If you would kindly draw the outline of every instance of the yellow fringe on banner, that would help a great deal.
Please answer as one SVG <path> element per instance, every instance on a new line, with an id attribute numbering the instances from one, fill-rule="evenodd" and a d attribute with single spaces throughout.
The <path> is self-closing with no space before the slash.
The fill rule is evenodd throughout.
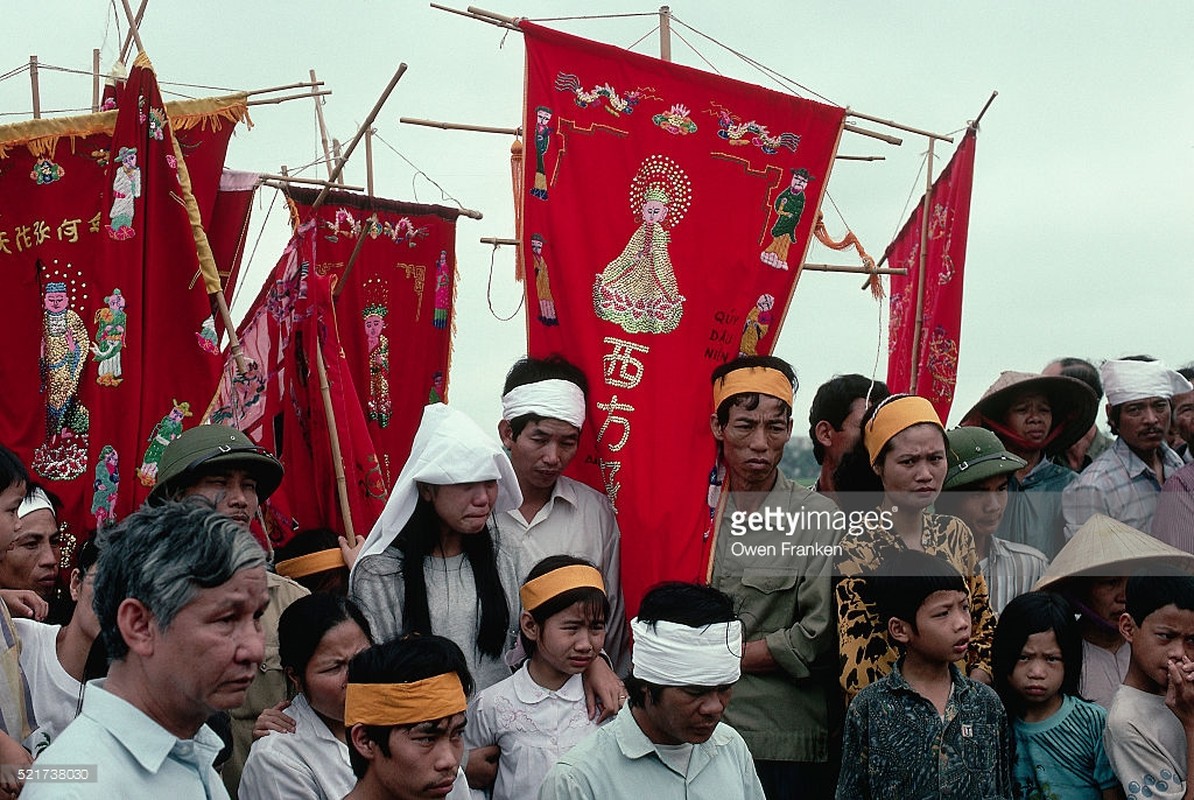
<path id="1" fill-rule="evenodd" d="M 515 226 L 516 236 L 522 236 L 522 217 L 524 193 L 523 152 L 524 148 L 521 139 L 516 137 L 510 148 L 512 183 L 514 196 Z M 515 281 L 523 282 L 525 275 L 523 259 L 523 250 L 521 243 L 516 247 L 515 256 Z"/>
<path id="2" fill-rule="evenodd" d="M 882 300 L 885 295 L 879 275 L 873 272 L 876 267 L 875 261 L 865 250 L 855 234 L 850 229 L 840 241 L 834 241 L 830 236 L 824 224 L 823 215 L 819 213 L 814 232 L 817 240 L 830 249 L 841 251 L 853 246 L 862 261 L 863 267 L 872 271 L 862 288 L 869 288 L 875 300 Z"/>

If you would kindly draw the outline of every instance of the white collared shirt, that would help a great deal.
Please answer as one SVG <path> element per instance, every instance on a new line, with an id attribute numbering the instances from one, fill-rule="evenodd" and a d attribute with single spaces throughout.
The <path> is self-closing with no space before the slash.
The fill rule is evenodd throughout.
<path id="1" fill-rule="evenodd" d="M 239 800 L 339 800 L 352 790 L 357 781 L 350 767 L 348 745 L 336 738 L 312 708 L 303 694 L 298 694 L 285 712 L 295 720 L 295 733 L 272 732 L 253 744 L 243 770 L 238 793 Z"/>
<path id="2" fill-rule="evenodd" d="M 65 671 L 57 657 L 56 640 L 61 627 L 15 617 L 13 621 L 21 641 L 20 664 L 28 682 L 38 727 L 34 737 L 35 756 L 58 736 L 77 717 L 84 686 Z"/>
<path id="3" fill-rule="evenodd" d="M 588 718 L 581 675 L 571 676 L 558 691 L 549 690 L 534 682 L 525 664 L 515 674 L 483 691 L 475 698 L 468 714 L 469 720 L 465 732 L 465 743 L 470 749 L 497 744 L 501 751 L 498 770 L 491 800 L 521 800 L 535 797 L 547 772 L 557 760 L 596 729 L 597 725 Z"/>

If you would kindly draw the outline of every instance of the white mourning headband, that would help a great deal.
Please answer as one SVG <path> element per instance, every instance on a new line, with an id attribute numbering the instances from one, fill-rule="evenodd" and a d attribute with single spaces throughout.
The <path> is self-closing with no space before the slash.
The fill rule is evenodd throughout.
<path id="1" fill-rule="evenodd" d="M 582 428 L 585 417 L 585 399 L 580 387 L 570 381 L 559 379 L 549 379 L 515 387 L 502 397 L 502 418 L 507 422 L 527 414 L 534 414 L 544 418 L 559 419 L 578 428 Z"/>
<path id="2" fill-rule="evenodd" d="M 640 680 L 662 686 L 721 686 L 735 683 L 741 675 L 742 633 L 741 622 L 737 620 L 697 627 L 666 621 L 643 623 L 637 617 L 631 621 L 634 643 L 632 657 L 633 675 Z"/>

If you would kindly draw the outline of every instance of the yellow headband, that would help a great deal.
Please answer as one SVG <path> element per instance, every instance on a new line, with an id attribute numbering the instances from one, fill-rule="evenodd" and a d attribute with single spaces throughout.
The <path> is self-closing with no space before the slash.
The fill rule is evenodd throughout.
<path id="1" fill-rule="evenodd" d="M 896 435 L 914 425 L 922 423 L 928 423 L 942 429 L 940 420 L 933 406 L 927 399 L 917 396 L 911 396 L 896 399 L 881 406 L 864 428 L 864 442 L 872 465 L 876 462 L 884 446 Z"/>
<path id="2" fill-rule="evenodd" d="M 294 579 L 339 568 L 348 568 L 339 549 L 327 549 L 285 560 L 277 563 L 275 568 L 277 573 L 282 576 Z"/>
<path id="3" fill-rule="evenodd" d="M 744 393 L 760 393 L 779 399 L 790 407 L 793 403 L 793 395 L 792 384 L 783 373 L 776 369 L 767 367 L 745 367 L 729 372 L 715 383 L 713 390 L 714 411 L 716 411 L 727 398 Z"/>
<path id="4" fill-rule="evenodd" d="M 450 672 L 410 683 L 386 684 L 363 684 L 349 683 L 346 687 L 344 724 L 349 727 L 356 724 L 388 726 L 414 724 L 442 719 L 464 711 L 468 704 L 457 672 Z"/>
<path id="5" fill-rule="evenodd" d="M 531 611 L 551 599 L 573 589 L 590 587 L 605 591 L 604 583 L 600 572 L 591 566 L 581 565 L 569 565 L 551 571 L 525 583 L 520 589 L 520 597 L 524 610 Z"/>

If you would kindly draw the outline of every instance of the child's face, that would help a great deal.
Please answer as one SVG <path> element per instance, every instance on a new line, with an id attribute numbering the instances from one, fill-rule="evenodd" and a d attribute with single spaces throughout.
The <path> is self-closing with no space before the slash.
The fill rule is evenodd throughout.
<path id="1" fill-rule="evenodd" d="M 21 528 L 21 521 L 18 515 L 18 510 L 26 492 L 26 484 L 22 481 L 11 485 L 0 493 L 0 558 L 8 550 Z"/>
<path id="2" fill-rule="evenodd" d="M 1138 672 L 1143 678 L 1151 683 L 1154 693 L 1163 694 L 1168 683 L 1168 664 L 1181 663 L 1183 656 L 1194 659 L 1194 611 L 1180 609 L 1172 603 L 1153 611 L 1138 626 L 1126 612 L 1121 618 L 1120 630 L 1124 637 L 1131 645 L 1132 670 Z"/>
<path id="3" fill-rule="evenodd" d="M 916 614 L 916 631 L 908 628 L 904 642 L 910 650 L 915 650 L 922 660 L 948 664 L 965 657 L 969 646 L 972 622 L 968 596 L 965 592 L 953 590 L 941 590 L 933 593 L 923 602 Z"/>
<path id="4" fill-rule="evenodd" d="M 1009 685 L 1024 701 L 1028 706 L 1044 705 L 1050 703 L 1060 690 L 1066 672 L 1061 650 L 1053 629 L 1029 635 L 1009 678 Z"/>
<path id="5" fill-rule="evenodd" d="M 577 603 L 548 618 L 540 628 L 531 621 L 533 632 L 528 632 L 528 637 L 536 641 L 536 649 L 533 657 L 561 677 L 566 677 L 584 672 L 603 647 L 605 639 L 605 620 L 591 618 L 584 603 Z"/>

